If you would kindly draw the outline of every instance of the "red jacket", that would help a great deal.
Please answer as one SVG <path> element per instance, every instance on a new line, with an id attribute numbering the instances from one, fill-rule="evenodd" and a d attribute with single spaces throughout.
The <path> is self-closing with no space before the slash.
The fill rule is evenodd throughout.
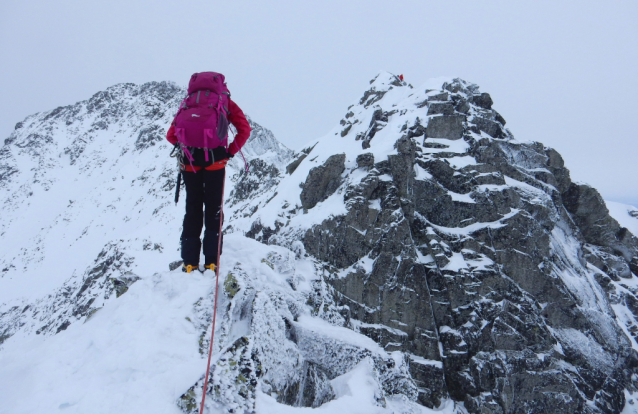
<path id="1" fill-rule="evenodd" d="M 231 100 L 229 100 L 229 110 L 228 121 L 236 128 L 237 133 L 233 142 L 228 146 L 228 154 L 235 155 L 243 146 L 249 137 L 251 132 L 251 128 L 242 110 Z M 176 144 L 178 140 L 175 131 L 175 127 L 172 123 L 167 133 L 166 139 L 172 144 Z"/>

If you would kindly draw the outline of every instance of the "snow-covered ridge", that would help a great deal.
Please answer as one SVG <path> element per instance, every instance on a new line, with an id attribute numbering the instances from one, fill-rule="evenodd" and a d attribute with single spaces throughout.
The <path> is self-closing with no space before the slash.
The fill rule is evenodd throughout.
<path id="1" fill-rule="evenodd" d="M 4 217 L 0 221 L 0 234 L 4 243 L 0 265 L 4 282 L 19 274 L 24 296 L 37 297 L 48 292 L 74 273 L 82 272 L 89 264 L 88 257 L 95 258 L 108 241 L 119 239 L 150 222 L 166 223 L 181 214 L 173 209 L 166 215 L 164 209 L 169 206 L 177 172 L 175 160 L 169 157 L 170 145 L 163 137 L 186 90 L 168 82 L 152 82 L 142 85 L 126 84 L 116 85 L 96 94 L 89 100 L 28 117 L 19 123 L 0 151 L 0 192 Z M 251 121 L 254 130 L 244 151 L 248 161 L 258 156 L 281 169 L 292 153 L 274 138 L 270 131 Z M 244 168 L 242 159 L 233 159 L 228 173 L 232 177 Z M 32 284 L 26 283 L 29 274 L 39 274 L 41 269 L 47 269 L 47 277 L 35 277 Z M 4 289 L 12 295 L 16 295 L 16 289 Z M 75 254 L 63 254 L 71 249 Z"/>
<path id="2" fill-rule="evenodd" d="M 293 153 L 257 124 L 246 150 L 252 174 L 246 175 L 237 158 L 229 168 L 220 304 L 207 404 L 219 412 L 337 412 L 422 413 L 433 412 L 621 412 L 638 389 L 637 354 L 638 243 L 630 230 L 613 220 L 596 190 L 572 183 L 559 153 L 539 143 L 517 143 L 489 96 L 468 82 L 454 78 L 416 88 L 382 71 L 329 134 Z M 10 401 L 9 411 L 136 412 L 149 408 L 161 412 L 197 412 L 201 396 L 214 288 L 210 275 L 186 276 L 165 267 L 178 257 L 178 240 L 182 209 L 173 207 L 175 165 L 163 136 L 184 91 L 170 82 L 116 86 L 82 103 L 27 118 L 0 150 L 0 189 L 6 214 L 0 220 L 2 240 L 0 302 L 0 367 L 0 399 Z M 35 390 L 36 399 L 12 399 L 27 390 Z M 19 375 L 32 360 L 39 362 L 27 375 Z M 48 361 L 38 355 L 60 355 Z"/>
<path id="3" fill-rule="evenodd" d="M 86 101 L 27 117 L 5 141 L 0 153 L 0 190 L 3 213 L 0 225 L 2 252 L 0 259 L 0 301 L 9 312 L 11 322 L 0 331 L 0 337 L 10 337 L 19 327 L 26 332 L 60 332 L 76 319 L 86 317 L 102 306 L 104 302 L 138 278 L 135 274 L 155 261 L 153 253 L 160 254 L 169 248 L 171 260 L 178 258 L 179 225 L 183 208 L 175 208 L 172 203 L 177 170 L 175 160 L 169 157 L 171 146 L 163 137 L 186 90 L 168 82 L 152 82 L 142 85 L 126 84 L 116 85 L 96 94 Z M 258 157 L 280 168 L 293 154 L 274 138 L 271 132 L 250 120 L 253 131 L 244 151 L 248 161 Z M 228 169 L 231 179 L 243 171 L 243 160 L 233 159 Z"/>

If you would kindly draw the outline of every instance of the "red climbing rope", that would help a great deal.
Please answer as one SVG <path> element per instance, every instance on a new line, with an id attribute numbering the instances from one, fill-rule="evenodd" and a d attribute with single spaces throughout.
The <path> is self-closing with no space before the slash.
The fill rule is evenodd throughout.
<path id="1" fill-rule="evenodd" d="M 200 410 L 200 414 L 203 414 L 207 385 L 209 376 L 213 345 L 215 329 L 217 302 L 219 283 L 219 270 L 222 234 L 223 214 L 223 204 L 225 184 L 225 168 L 222 189 L 222 193 L 220 209 L 219 237 L 218 241 L 217 264 L 215 269 L 216 273 L 215 298 L 214 305 L 214 310 L 212 328 L 207 367 L 203 389 L 202 400 Z"/>

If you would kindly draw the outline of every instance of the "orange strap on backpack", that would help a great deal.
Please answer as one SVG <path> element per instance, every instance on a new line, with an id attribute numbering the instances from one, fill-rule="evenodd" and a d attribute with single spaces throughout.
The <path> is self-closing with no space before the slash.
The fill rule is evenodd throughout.
<path id="1" fill-rule="evenodd" d="M 225 168 L 226 165 L 229 159 L 225 159 L 220 161 L 215 162 L 208 166 L 204 168 L 205 170 L 212 171 L 219 170 Z M 182 170 L 189 172 L 196 172 L 202 169 L 202 167 L 196 166 L 192 166 L 187 164 L 182 166 Z"/>

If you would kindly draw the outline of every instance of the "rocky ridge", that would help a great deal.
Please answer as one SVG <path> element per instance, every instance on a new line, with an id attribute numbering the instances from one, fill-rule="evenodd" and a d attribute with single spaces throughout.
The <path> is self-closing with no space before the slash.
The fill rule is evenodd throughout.
<path id="1" fill-rule="evenodd" d="M 520 413 L 618 413 L 633 406 L 638 385 L 638 240 L 611 217 L 596 189 L 572 182 L 558 152 L 539 143 L 522 143 L 515 140 L 488 94 L 459 78 L 417 89 L 384 71 L 347 111 L 338 128 L 294 154 L 276 141 L 268 131 L 255 126 L 247 151 L 251 174 L 233 159 L 227 196 L 221 300 L 207 404 L 220 411 L 270 413 L 312 406 L 319 412 L 349 411 L 353 397 L 359 410 L 402 413 Z M 0 222 L 0 234 L 15 241 L 2 247 L 2 288 L 30 290 L 28 295 L 0 298 L 0 358 L 26 335 L 60 336 L 106 322 L 95 317 L 139 296 L 139 287 L 164 286 L 177 275 L 162 268 L 176 257 L 180 215 L 171 211 L 175 169 L 162 135 L 184 91 L 169 82 L 141 85 L 118 85 L 82 103 L 26 118 L 0 149 L 0 188 L 6 214 Z M 207 353 L 214 286 L 195 302 L 184 303 L 192 341 L 203 361 Z M 185 412 L 198 413 L 204 374 L 203 370 L 173 386 L 180 390 L 176 403 Z M 43 202 L 54 211 L 38 219 Z M 168 291 L 168 298 L 180 297 L 178 291 Z"/>
<path id="2" fill-rule="evenodd" d="M 97 93 L 88 100 L 30 116 L 18 124 L 0 150 L 0 196 L 3 212 L 0 228 L 3 244 L 0 260 L 0 275 L 5 291 L 25 292 L 15 300 L 0 298 L 0 344 L 18 331 L 40 334 L 61 332 L 77 321 L 84 321 L 109 301 L 123 294 L 139 277 L 140 270 L 168 249 L 175 260 L 179 236 L 164 241 L 157 231 L 177 221 L 172 232 L 178 232 L 181 210 L 172 210 L 177 170 L 175 159 L 169 157 L 172 148 L 165 138 L 166 130 L 187 90 L 171 82 L 151 82 L 142 85 L 119 84 Z M 293 153 L 274 138 L 272 132 L 249 119 L 253 131 L 244 149 L 247 161 L 269 169 L 275 180 Z M 245 167 L 240 157 L 230 161 L 228 170 L 231 183 Z M 134 230 L 145 226 L 156 227 L 149 232 Z"/>
<path id="3" fill-rule="evenodd" d="M 427 407 L 436 408 L 446 398 L 462 402 L 469 413 L 561 412 L 621 413 L 628 396 L 636 391 L 638 325 L 636 304 L 638 263 L 638 239 L 609 216 L 605 203 L 593 187 L 572 183 L 559 153 L 541 144 L 516 142 L 488 93 L 481 93 L 477 86 L 455 78 L 434 90 L 415 90 L 391 74 L 381 73 L 341 121 L 341 128 L 304 150 L 287 169 L 290 176 L 281 183 L 265 209 L 249 216 L 250 236 L 261 242 L 301 250 L 322 265 L 320 302 L 329 312 L 314 311 L 330 322 L 370 337 L 388 353 L 400 353 L 412 391 L 399 391 Z M 388 395 L 397 391 L 381 386 Z"/>

